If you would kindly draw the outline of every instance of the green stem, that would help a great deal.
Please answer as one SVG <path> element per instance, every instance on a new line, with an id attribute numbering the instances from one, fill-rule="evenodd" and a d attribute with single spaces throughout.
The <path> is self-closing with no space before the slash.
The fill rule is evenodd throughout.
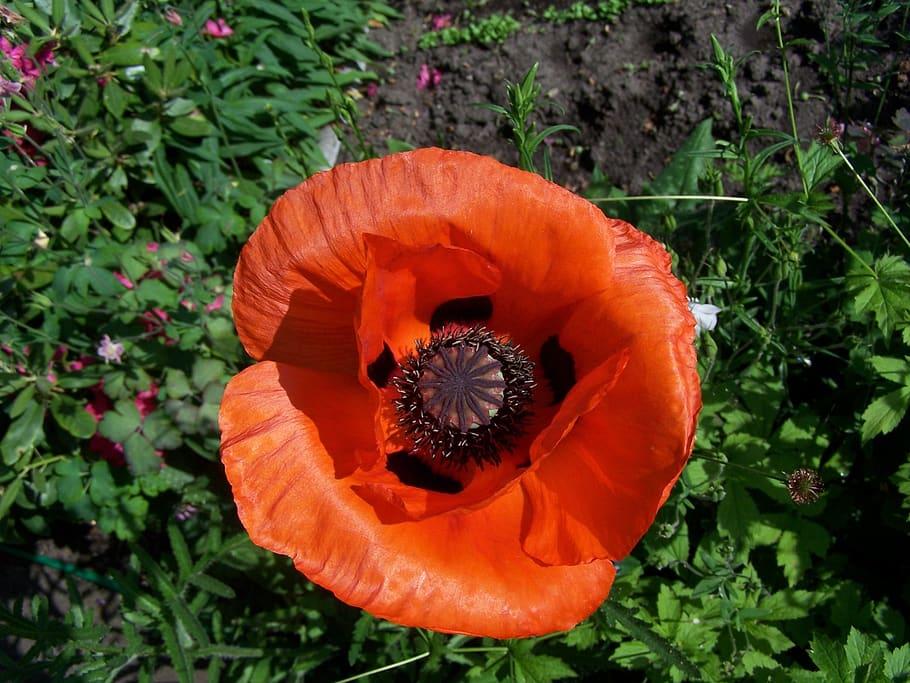
<path id="1" fill-rule="evenodd" d="M 30 553 L 5 544 L 0 544 L 0 551 L 12 556 L 45 566 L 99 585 L 119 593 L 123 593 L 123 587 L 113 579 L 102 575 L 93 570 L 79 567 L 74 564 L 41 555 Z"/>
<path id="2" fill-rule="evenodd" d="M 659 656 L 668 663 L 676 667 L 688 677 L 695 680 L 701 680 L 701 675 L 698 669 L 671 643 L 651 629 L 648 624 L 638 618 L 628 609 L 612 601 L 607 601 L 600 608 L 605 615 L 618 623 L 634 638 L 642 642 L 655 654 Z"/>
<path id="3" fill-rule="evenodd" d="M 785 47 L 782 36 L 780 4 L 779 0 L 775 0 L 773 8 L 778 46 L 781 52 L 786 98 L 793 139 L 793 145 L 805 197 L 809 197 L 809 188 L 803 164 L 801 147 L 799 141 L 798 132 L 793 103 L 789 75 L 789 70 Z"/>
<path id="4" fill-rule="evenodd" d="M 723 201 L 744 203 L 750 200 L 744 197 L 735 197 L 708 195 L 654 195 L 651 196 L 602 197 L 588 198 L 588 201 L 600 203 L 633 201 L 686 200 Z"/>
<path id="5" fill-rule="evenodd" d="M 375 674 L 401 667 L 420 660 L 430 656 L 430 652 L 428 651 L 404 660 L 377 668 L 349 677 L 338 680 L 334 683 L 347 683 L 369 677 Z"/>
<path id="6" fill-rule="evenodd" d="M 780 475 L 776 475 L 756 468 L 736 463 L 720 458 L 715 457 L 698 451 L 693 451 L 692 456 L 720 464 L 730 467 L 734 467 L 757 475 L 762 476 L 782 482 L 787 482 L 787 478 Z"/>
<path id="7" fill-rule="evenodd" d="M 830 145 L 838 154 L 859 182 L 865 191 L 885 217 L 888 222 L 901 238 L 907 247 L 910 248 L 910 242 L 893 219 L 887 209 L 883 206 L 844 153 L 840 145 L 834 140 Z"/>

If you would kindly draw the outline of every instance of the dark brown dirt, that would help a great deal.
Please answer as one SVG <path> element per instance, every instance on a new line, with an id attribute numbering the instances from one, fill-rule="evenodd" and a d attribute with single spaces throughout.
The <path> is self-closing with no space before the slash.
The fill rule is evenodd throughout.
<path id="1" fill-rule="evenodd" d="M 383 78 L 375 95 L 364 99 L 364 126 L 377 149 L 385 152 L 387 138 L 399 138 L 415 146 L 437 146 L 481 152 L 516 165 L 518 156 L 507 140 L 508 131 L 494 113 L 474 106 L 477 102 L 505 103 L 505 80 L 516 82 L 533 63 L 540 62 L 538 81 L 542 87 L 539 128 L 562 122 L 578 126 L 582 133 L 558 135 L 552 149 L 555 180 L 577 191 L 587 185 L 594 167 L 602 169 L 614 184 L 635 193 L 656 174 L 699 122 L 713 117 L 715 138 L 730 138 L 733 117 L 720 80 L 710 68 L 712 33 L 736 58 L 746 57 L 737 80 L 744 108 L 758 126 L 789 131 L 781 61 L 772 24 L 756 30 L 756 23 L 767 2 L 683 0 L 669 4 L 631 7 L 613 24 L 580 20 L 558 26 L 533 17 L 551 3 L 492 0 L 473 10 L 477 17 L 510 10 L 523 28 L 501 45 L 487 47 L 468 45 L 421 50 L 416 47 L 419 36 L 431 28 L 432 16 L 450 12 L 457 25 L 461 4 L 421 0 L 396 4 L 404 19 L 372 36 L 394 55 L 379 67 Z M 817 70 L 804 52 L 790 51 L 791 81 L 796 92 L 796 112 L 801 136 L 811 136 L 830 110 Z M 785 21 L 785 31 L 792 36 L 820 41 L 824 37 L 818 26 L 833 12 L 834 0 L 803 3 Z M 442 71 L 442 81 L 434 89 L 418 90 L 415 83 L 422 63 Z"/>

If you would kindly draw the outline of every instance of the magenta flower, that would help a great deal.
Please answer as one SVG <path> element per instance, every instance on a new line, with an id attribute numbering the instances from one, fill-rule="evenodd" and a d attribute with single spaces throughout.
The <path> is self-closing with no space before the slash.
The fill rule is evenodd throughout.
<path id="1" fill-rule="evenodd" d="M 118 271 L 114 271 L 113 274 L 120 284 L 129 290 L 134 288 L 134 285 L 130 279 L 123 274 Z"/>
<path id="2" fill-rule="evenodd" d="M 225 298 L 223 294 L 218 294 L 214 300 L 205 306 L 205 311 L 209 313 L 216 311 L 222 308 Z"/>
<path id="3" fill-rule="evenodd" d="M 159 248 L 159 244 L 156 242 L 148 242 L 146 245 L 146 249 L 148 253 L 154 253 L 158 252 Z"/>
<path id="4" fill-rule="evenodd" d="M 431 69 L 425 62 L 420 67 L 418 76 L 416 80 L 416 86 L 418 90 L 432 89 L 439 85 L 441 81 L 442 75 L 441 70 L 434 68 Z"/>
<path id="5" fill-rule="evenodd" d="M 368 98 L 374 98 L 378 95 L 379 87 L 375 82 L 372 82 L 367 85 L 366 94 Z"/>
<path id="6" fill-rule="evenodd" d="M 431 23 L 433 30 L 437 31 L 452 26 L 452 15 L 448 13 L 445 14 L 437 15 L 432 18 Z"/>
<path id="7" fill-rule="evenodd" d="M 215 20 L 210 19 L 206 21 L 202 32 L 204 35 L 208 35 L 214 38 L 226 38 L 233 35 L 234 31 L 222 17 Z"/>
<path id="8" fill-rule="evenodd" d="M 32 58 L 27 56 L 28 44 L 13 45 L 6 37 L 0 36 L 0 50 L 11 63 L 14 69 L 18 71 L 23 77 L 23 82 L 26 87 L 31 87 L 48 65 L 56 63 L 53 51 L 54 43 L 48 43 L 41 47 Z"/>

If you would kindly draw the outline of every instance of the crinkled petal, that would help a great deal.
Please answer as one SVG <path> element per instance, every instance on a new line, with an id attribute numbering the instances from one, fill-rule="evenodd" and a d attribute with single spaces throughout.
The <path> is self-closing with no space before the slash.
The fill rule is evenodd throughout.
<path id="1" fill-rule="evenodd" d="M 614 240 L 606 219 L 593 205 L 540 177 L 471 153 L 425 149 L 343 166 L 315 176 L 280 198 L 242 251 L 235 278 L 233 306 L 237 332 L 252 357 L 341 372 L 357 372 L 357 349 L 352 330 L 358 296 L 367 267 L 366 233 L 388 238 L 410 247 L 454 246 L 476 253 L 502 272 L 502 285 L 495 294 L 491 327 L 526 344 L 540 341 L 540 322 L 561 319 L 569 305 L 604 288 L 610 277 Z"/>
<path id="2" fill-rule="evenodd" d="M 264 361 L 235 376 L 225 392 L 221 413 L 222 455 L 242 522 L 256 544 L 293 558 L 295 566 L 315 582 L 333 591 L 341 600 L 398 623 L 444 631 L 503 638 L 531 636 L 569 628 L 592 612 L 606 597 L 615 573 L 611 562 L 604 560 L 573 566 L 544 566 L 527 555 L 519 542 L 525 502 L 517 486 L 480 509 L 440 515 L 422 521 L 381 524 L 372 505 L 352 491 L 347 481 L 336 477 L 335 462 L 355 458 L 357 449 L 370 440 L 370 417 L 348 415 L 342 407 L 334 423 L 315 388 L 325 388 L 334 378 L 330 374 Z M 338 400 L 360 388 L 354 380 L 331 398 Z"/>
<path id="3" fill-rule="evenodd" d="M 520 479 L 529 505 L 523 536 L 524 548 L 542 563 L 555 564 L 586 562 L 603 558 L 620 559 L 630 552 L 654 519 L 691 452 L 700 400 L 694 345 L 694 323 L 686 303 L 684 286 L 671 275 L 667 251 L 648 237 L 617 220 L 616 270 L 610 288 L 577 306 L 559 336 L 560 344 L 573 355 L 579 382 L 565 399 L 566 406 L 576 404 L 585 409 L 550 451 L 543 450 L 533 468 Z M 627 354 L 627 363 L 609 386 L 602 392 L 595 406 L 585 398 L 591 373 L 601 373 L 618 354 Z"/>

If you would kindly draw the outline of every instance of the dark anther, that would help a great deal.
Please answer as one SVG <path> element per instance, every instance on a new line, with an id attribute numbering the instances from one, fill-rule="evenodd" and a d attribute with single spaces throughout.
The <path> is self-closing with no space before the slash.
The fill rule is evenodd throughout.
<path id="1" fill-rule="evenodd" d="M 487 321 L 492 316 L 493 308 L 492 301 L 489 296 L 476 296 L 449 300 L 439 305 L 432 314 L 430 322 L 431 331 L 436 331 L 450 324 L 459 324 L 469 326 Z"/>
<path id="2" fill-rule="evenodd" d="M 548 338 L 541 347 L 540 354 L 540 362 L 543 373 L 549 384 L 553 393 L 555 403 L 561 402 L 576 383 L 574 360 L 571 354 L 559 345 L 558 337 L 554 335 Z"/>
<path id="3" fill-rule="evenodd" d="M 389 346 L 384 344 L 383 350 L 377 358 L 367 366 L 367 375 L 374 385 L 381 389 L 387 385 L 393 372 L 396 368 L 397 364 L 393 354 Z"/>
<path id="4" fill-rule="evenodd" d="M 463 487 L 460 482 L 435 472 L 426 464 L 418 458 L 411 455 L 405 451 L 399 451 L 387 455 L 387 469 L 396 475 L 403 484 L 441 493 L 454 494 L 462 491 Z"/>

